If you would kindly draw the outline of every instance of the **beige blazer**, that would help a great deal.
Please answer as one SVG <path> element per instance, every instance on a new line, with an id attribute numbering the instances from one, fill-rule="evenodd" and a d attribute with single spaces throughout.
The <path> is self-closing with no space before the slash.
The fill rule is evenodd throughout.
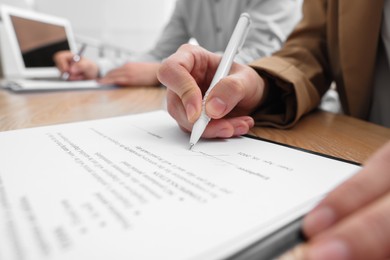
<path id="1" fill-rule="evenodd" d="M 370 1 L 366 0 L 306 0 L 303 6 L 303 19 L 297 26 L 282 49 L 271 57 L 258 60 L 250 65 L 268 79 L 270 95 L 253 116 L 259 124 L 266 124 L 281 127 L 291 127 L 305 114 L 317 107 L 322 96 L 329 87 L 331 82 L 335 80 L 344 112 L 349 115 L 363 119 L 368 118 L 373 87 L 373 77 L 382 19 L 383 0 Z"/>

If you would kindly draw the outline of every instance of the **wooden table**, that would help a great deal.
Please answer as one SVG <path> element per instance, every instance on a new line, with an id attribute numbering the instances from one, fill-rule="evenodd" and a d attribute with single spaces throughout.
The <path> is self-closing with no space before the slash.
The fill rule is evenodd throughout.
<path id="1" fill-rule="evenodd" d="M 165 108 L 165 89 L 160 87 L 130 87 L 126 88 L 103 90 L 87 90 L 27 93 L 16 93 L 5 90 L 0 90 L 0 131 L 62 123 L 104 118 L 144 112 Z M 271 128 L 253 128 L 251 134 L 278 142 L 362 163 L 378 148 L 385 142 L 390 139 L 390 129 L 379 126 L 349 117 L 321 111 L 317 111 L 303 118 L 297 126 L 288 130 L 282 130 Z"/>
<path id="2" fill-rule="evenodd" d="M 253 128 L 251 133 L 257 136 L 298 147 L 360 163 L 362 163 L 376 150 L 387 141 L 390 140 L 390 129 L 351 117 L 318 110 L 303 117 L 295 127 L 287 130 L 283 130 L 271 128 Z"/>
<path id="3" fill-rule="evenodd" d="M 60 91 L 46 92 L 40 92 L 18 93 L 6 90 L 0 90 L 0 131 L 47 125 L 105 118 L 130 114 L 140 113 L 164 108 L 165 100 L 165 89 L 157 87 L 134 87 L 130 88 L 125 88 L 94 90 Z"/>

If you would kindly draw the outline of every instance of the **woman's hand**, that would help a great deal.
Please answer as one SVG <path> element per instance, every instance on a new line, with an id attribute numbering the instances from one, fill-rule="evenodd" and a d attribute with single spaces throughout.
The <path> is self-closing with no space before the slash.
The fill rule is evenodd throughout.
<path id="1" fill-rule="evenodd" d="M 200 47 L 187 44 L 179 48 L 177 52 L 164 61 L 158 73 L 158 80 L 167 87 L 167 101 L 168 111 L 172 117 L 176 120 L 181 128 L 186 131 L 191 131 L 193 125 L 200 115 L 202 107 L 202 99 L 210 84 L 219 64 L 221 57 Z M 213 138 L 217 137 L 224 138 L 246 134 L 254 124 L 253 119 L 249 116 L 260 103 L 262 99 L 264 91 L 264 81 L 253 69 L 248 66 L 234 63 L 228 76 L 221 80 L 215 86 L 210 93 L 206 101 L 206 113 L 212 119 L 202 136 L 208 138 Z"/>

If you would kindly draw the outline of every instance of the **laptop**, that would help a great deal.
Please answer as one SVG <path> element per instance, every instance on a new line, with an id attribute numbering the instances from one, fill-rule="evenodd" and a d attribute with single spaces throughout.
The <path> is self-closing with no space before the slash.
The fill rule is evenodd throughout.
<path id="1" fill-rule="evenodd" d="M 69 50 L 75 53 L 77 52 L 77 47 L 71 27 L 70 22 L 66 19 L 32 11 L 4 5 L 1 5 L 0 12 L 4 28 L 3 32 L 9 43 L 9 52 L 4 55 L 9 55 L 8 59 L 13 59 L 15 67 L 13 75 L 3 80 L 2 85 L 15 91 L 32 90 L 84 89 L 87 88 L 98 88 L 103 87 L 95 81 L 65 81 L 61 79 L 60 71 L 56 68 L 53 57 L 56 52 L 64 50 Z"/>

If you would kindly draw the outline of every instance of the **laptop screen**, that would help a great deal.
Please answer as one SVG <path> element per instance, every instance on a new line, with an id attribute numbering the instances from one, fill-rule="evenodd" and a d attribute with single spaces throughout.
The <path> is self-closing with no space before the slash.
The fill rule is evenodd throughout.
<path id="1" fill-rule="evenodd" d="M 26 68 L 39 67 L 50 67 L 55 66 L 53 59 L 55 53 L 62 50 L 70 50 L 70 48 L 65 29 L 63 26 L 52 24 L 11 15 L 11 19 L 13 27 L 14 28 L 17 40 L 22 56 L 24 64 Z"/>
<path id="2" fill-rule="evenodd" d="M 55 53 L 62 50 L 66 50 L 75 51 L 76 45 L 69 21 L 63 18 L 28 10 L 2 5 L 0 9 L 3 21 L 5 31 L 5 35 L 9 43 L 11 53 L 7 54 L 15 61 L 16 72 L 17 76 L 24 78 L 47 78 L 58 77 L 60 74 L 55 65 L 53 58 Z"/>

